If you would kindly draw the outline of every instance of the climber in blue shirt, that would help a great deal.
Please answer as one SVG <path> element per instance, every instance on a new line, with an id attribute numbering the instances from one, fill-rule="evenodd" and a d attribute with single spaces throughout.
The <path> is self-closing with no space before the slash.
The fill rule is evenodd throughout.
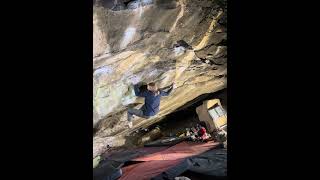
<path id="1" fill-rule="evenodd" d="M 132 116 L 135 115 L 139 117 L 145 118 L 147 119 L 155 115 L 159 112 L 160 102 L 161 97 L 164 96 L 168 96 L 172 91 L 174 87 L 174 83 L 170 85 L 168 90 L 166 91 L 161 90 L 163 89 L 158 89 L 156 83 L 152 82 L 147 85 L 147 90 L 145 91 L 140 91 L 139 87 L 138 85 L 134 85 L 134 91 L 136 96 L 145 98 L 145 103 L 140 109 L 128 108 L 127 115 L 127 116 L 129 123 L 129 127 L 132 128 Z"/>

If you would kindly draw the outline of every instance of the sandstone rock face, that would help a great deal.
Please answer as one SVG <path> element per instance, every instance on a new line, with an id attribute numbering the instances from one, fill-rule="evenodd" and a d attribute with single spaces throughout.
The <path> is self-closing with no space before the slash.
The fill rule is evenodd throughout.
<path id="1" fill-rule="evenodd" d="M 114 146 L 121 145 L 121 140 L 115 142 L 114 138 L 126 135 L 132 131 L 127 128 L 126 113 L 128 106 L 139 108 L 143 103 L 143 99 L 135 96 L 131 85 L 141 82 L 147 83 L 155 80 L 162 87 L 168 86 L 174 81 L 177 86 L 169 97 L 162 97 L 159 114 L 147 120 L 135 118 L 133 124 L 135 128 L 148 125 L 160 120 L 168 114 L 202 94 L 217 91 L 227 87 L 227 29 L 226 25 L 227 21 L 226 15 L 227 11 L 226 0 L 112 0 L 95 0 L 93 10 L 93 99 L 93 125 L 97 130 L 94 139 L 94 156 L 100 153 L 107 144 Z"/>

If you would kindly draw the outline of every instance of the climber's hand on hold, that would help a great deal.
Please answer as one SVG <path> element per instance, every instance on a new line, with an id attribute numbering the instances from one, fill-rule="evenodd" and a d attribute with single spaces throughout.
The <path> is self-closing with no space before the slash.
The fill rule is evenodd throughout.
<path id="1" fill-rule="evenodd" d="M 136 82 L 138 83 L 132 83 L 132 86 L 136 86 L 139 87 L 143 84 L 140 82 Z"/>

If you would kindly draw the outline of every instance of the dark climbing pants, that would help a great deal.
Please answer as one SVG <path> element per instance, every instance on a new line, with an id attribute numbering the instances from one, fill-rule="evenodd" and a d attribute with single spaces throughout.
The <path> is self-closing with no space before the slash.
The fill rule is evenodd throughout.
<path id="1" fill-rule="evenodd" d="M 143 106 L 139 109 L 129 108 L 127 112 L 127 115 L 128 121 L 132 121 L 132 117 L 133 115 L 144 118 L 148 119 L 149 117 L 150 116 L 145 116 L 142 109 L 144 108 Z"/>

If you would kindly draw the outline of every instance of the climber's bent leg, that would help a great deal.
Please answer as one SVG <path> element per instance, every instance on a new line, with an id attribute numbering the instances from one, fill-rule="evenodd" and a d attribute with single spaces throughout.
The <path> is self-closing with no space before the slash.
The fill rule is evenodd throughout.
<path id="1" fill-rule="evenodd" d="M 144 115 L 142 110 L 140 109 L 129 108 L 127 112 L 127 117 L 129 122 L 132 121 L 132 116 L 135 115 L 139 117 L 146 118 L 147 118 L 149 117 Z"/>

